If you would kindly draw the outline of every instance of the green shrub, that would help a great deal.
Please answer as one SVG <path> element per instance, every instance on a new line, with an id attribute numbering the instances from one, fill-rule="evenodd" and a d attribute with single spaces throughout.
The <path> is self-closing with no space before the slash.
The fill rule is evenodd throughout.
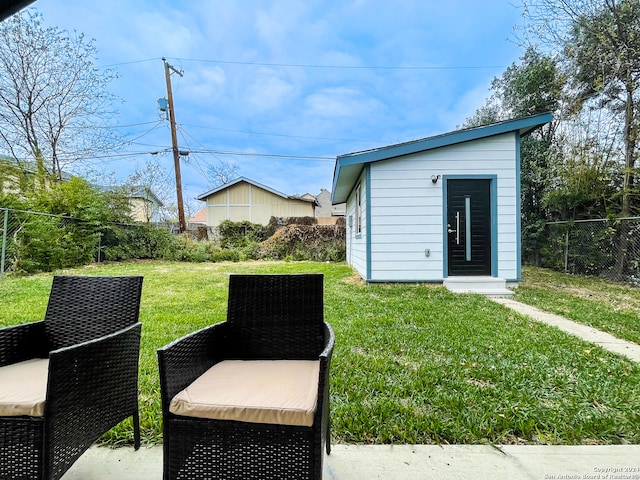
<path id="1" fill-rule="evenodd" d="M 102 192 L 77 176 L 65 181 L 51 181 L 45 186 L 32 186 L 18 195 L 5 195 L 2 199 L 2 206 L 21 209 L 11 210 L 12 220 L 10 254 L 9 263 L 12 271 L 20 273 L 33 273 L 77 266 L 92 262 L 100 253 L 99 247 L 103 236 L 102 227 L 105 223 L 129 221 L 127 200 L 115 194 Z M 126 249 L 131 245 L 119 238 L 111 244 L 115 249 L 109 254 L 117 259 L 133 257 Z M 39 212 L 35 214 L 27 210 Z"/>
<path id="2" fill-rule="evenodd" d="M 101 228 L 101 259 L 112 261 L 117 260 L 142 259 L 171 259 L 178 244 L 176 237 L 166 229 L 149 224 L 129 225 L 107 224 Z"/>
<path id="3" fill-rule="evenodd" d="M 233 262 L 239 262 L 245 259 L 241 251 L 237 250 L 220 250 L 219 252 L 213 253 L 211 257 L 211 261 L 216 262 L 230 261 Z"/>
<path id="4" fill-rule="evenodd" d="M 264 225 L 252 223 L 248 221 L 236 222 L 225 220 L 219 225 L 220 239 L 220 244 L 223 249 L 234 248 L 243 248 L 262 241 L 266 238 L 265 233 L 265 229 Z"/>
<path id="5" fill-rule="evenodd" d="M 41 215 L 30 215 L 21 213 L 21 225 L 14 233 L 12 270 L 16 272 L 29 274 L 82 265 L 92 261 L 98 244 L 99 235 L 94 226 L 78 220 L 65 217 Z"/>

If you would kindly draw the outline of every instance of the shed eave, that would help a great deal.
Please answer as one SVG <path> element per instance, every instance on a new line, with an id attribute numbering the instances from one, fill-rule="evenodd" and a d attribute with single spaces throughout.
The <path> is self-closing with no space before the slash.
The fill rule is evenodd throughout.
<path id="1" fill-rule="evenodd" d="M 335 163 L 332 196 L 331 200 L 333 205 L 345 202 L 355 183 L 362 168 L 366 164 L 421 152 L 435 149 L 516 131 L 522 137 L 553 120 L 552 112 L 506 121 L 485 126 L 451 132 L 418 140 L 338 156 Z"/>

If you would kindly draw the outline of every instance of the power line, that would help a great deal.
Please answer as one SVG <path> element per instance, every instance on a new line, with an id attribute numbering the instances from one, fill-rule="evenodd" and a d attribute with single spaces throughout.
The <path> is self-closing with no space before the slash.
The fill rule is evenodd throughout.
<path id="1" fill-rule="evenodd" d="M 392 70 L 475 70 L 486 69 L 505 68 L 508 66 L 502 65 L 443 65 L 439 66 L 429 65 L 407 65 L 403 66 L 383 65 L 339 65 L 304 63 L 280 63 L 258 62 L 248 62 L 227 60 L 211 59 L 200 59 L 176 57 L 164 57 L 183 62 L 210 63 L 234 65 L 247 66 L 302 68 L 329 69 Z M 115 63 L 100 66 L 103 68 L 120 66 L 150 62 L 158 61 L 161 57 L 152 58 Z"/>
<path id="2" fill-rule="evenodd" d="M 335 161 L 335 157 L 334 157 L 303 155 L 275 154 L 252 152 L 236 152 L 230 151 L 208 150 L 195 150 L 191 153 L 210 154 L 222 155 L 245 156 L 257 157 L 276 158 L 291 159 L 312 160 Z"/>
<path id="3" fill-rule="evenodd" d="M 150 62 L 154 62 L 162 58 L 160 57 L 156 57 L 154 58 L 145 59 L 139 60 L 129 61 L 123 62 L 104 65 L 103 65 L 98 68 L 105 68 L 119 66 L 126 65 L 143 63 Z"/>
<path id="4" fill-rule="evenodd" d="M 127 158 L 160 153 L 167 153 L 172 150 L 168 149 L 161 152 L 151 152 L 147 151 L 137 152 L 129 152 L 117 154 L 94 155 L 86 156 L 81 156 L 67 154 L 60 157 L 60 162 L 67 162 L 98 163 L 99 160 L 101 164 L 122 160 Z"/>
<path id="5" fill-rule="evenodd" d="M 352 142 L 362 142 L 365 140 L 346 139 L 342 139 L 323 137 L 301 136 L 285 134 L 271 133 L 250 131 L 230 129 L 215 127 L 211 127 L 189 124 L 180 124 L 187 127 L 188 127 L 212 130 L 222 131 L 255 135 L 273 136 L 277 137 L 294 138 L 329 141 Z"/>
<path id="6" fill-rule="evenodd" d="M 249 62 L 233 61 L 210 59 L 196 59 L 176 57 L 172 57 L 172 59 L 187 62 L 210 63 L 249 66 L 287 67 L 300 68 L 329 69 L 360 69 L 365 70 L 369 69 L 374 70 L 467 70 L 484 69 L 507 68 L 503 65 L 484 65 L 442 66 L 380 66 L 362 65 L 358 66 L 352 65 L 335 65 L 279 63 L 255 62 Z"/>
<path id="7" fill-rule="evenodd" d="M 158 120 L 152 128 L 140 135 L 136 137 L 131 140 L 127 140 L 127 143 L 131 143 L 144 137 L 153 131 L 157 128 L 162 124 L 162 120 Z"/>
<path id="8" fill-rule="evenodd" d="M 95 125 L 87 125 L 72 127 L 75 129 L 97 130 L 104 129 L 108 130 L 120 128 L 127 128 L 132 127 L 149 125 L 158 123 L 158 120 L 155 121 L 145 122 L 123 125 L 107 125 L 103 126 Z"/>
<path id="9" fill-rule="evenodd" d="M 334 161 L 335 157 L 314 156 L 304 155 L 278 154 L 251 152 L 238 152 L 209 149 L 190 134 L 180 125 L 177 125 L 184 138 L 184 134 L 188 135 L 201 146 L 204 150 L 190 150 L 190 153 L 195 153 L 215 155 L 247 156 L 274 158 L 297 159 L 320 160 L 329 160 Z"/>
<path id="10" fill-rule="evenodd" d="M 202 148 L 206 150 L 208 148 L 203 144 L 187 131 L 183 128 L 182 129 L 182 124 L 178 124 L 177 126 L 179 131 L 180 131 L 186 144 L 187 143 L 188 143 L 184 135 L 186 134 L 202 147 Z"/>

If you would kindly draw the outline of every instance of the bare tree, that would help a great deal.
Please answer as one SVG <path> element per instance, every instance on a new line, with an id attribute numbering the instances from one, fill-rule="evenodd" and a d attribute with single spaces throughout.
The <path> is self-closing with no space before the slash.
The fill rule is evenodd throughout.
<path id="1" fill-rule="evenodd" d="M 130 175 L 125 183 L 124 188 L 128 190 L 144 189 L 151 192 L 162 202 L 162 206 L 158 209 L 159 220 L 166 221 L 176 217 L 177 208 L 175 202 L 175 193 L 174 186 L 170 172 L 163 168 L 157 160 L 153 159 L 145 164 L 144 167 L 138 168 Z"/>
<path id="2" fill-rule="evenodd" d="M 113 108 L 115 97 L 107 93 L 106 87 L 115 77 L 114 71 L 97 69 L 94 65 L 96 50 L 93 40 L 88 42 L 82 34 L 64 32 L 55 27 L 44 27 L 42 15 L 27 10 L 0 23 L 0 134 L 0 149 L 17 159 L 25 169 L 27 162 L 35 162 L 40 177 L 59 177 L 64 166 L 84 157 L 112 148 L 120 140 L 106 127 L 115 114 Z"/>
<path id="3" fill-rule="evenodd" d="M 218 160 L 217 164 L 208 166 L 207 177 L 212 186 L 216 187 L 227 184 L 236 178 L 239 170 L 239 167 L 235 164 L 231 162 L 223 160 Z"/>

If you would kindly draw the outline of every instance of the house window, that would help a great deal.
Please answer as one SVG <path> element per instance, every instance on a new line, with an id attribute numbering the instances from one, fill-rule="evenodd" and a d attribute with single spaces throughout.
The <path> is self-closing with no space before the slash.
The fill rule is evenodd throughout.
<path id="1" fill-rule="evenodd" d="M 362 222 L 362 206 L 361 187 L 359 184 L 355 191 L 356 196 L 355 213 L 355 231 L 356 235 L 361 234 Z"/>

